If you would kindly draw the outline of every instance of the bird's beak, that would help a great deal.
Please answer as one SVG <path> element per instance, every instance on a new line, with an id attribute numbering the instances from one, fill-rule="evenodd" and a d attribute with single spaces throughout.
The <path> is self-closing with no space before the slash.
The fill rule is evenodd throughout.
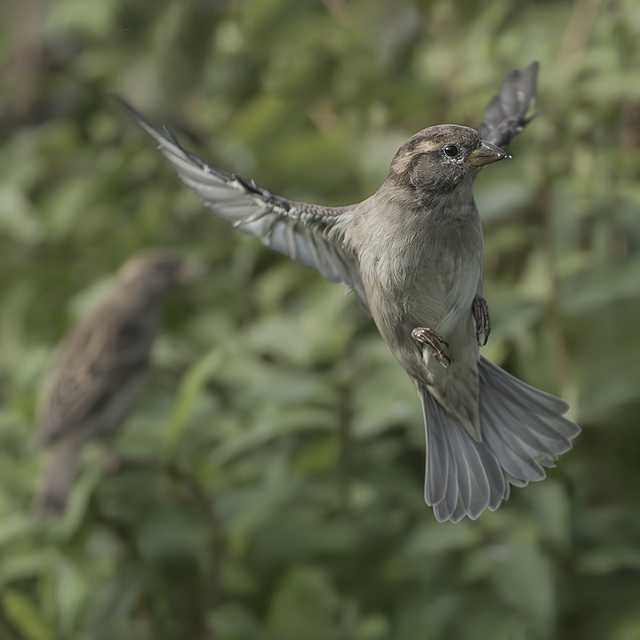
<path id="1" fill-rule="evenodd" d="M 184 262 L 176 274 L 175 279 L 176 283 L 180 285 L 186 285 L 205 277 L 206 271 L 202 265 L 192 262 Z"/>
<path id="2" fill-rule="evenodd" d="M 468 159 L 471 165 L 476 167 L 480 167 L 508 158 L 512 157 L 502 149 L 494 144 L 490 142 L 483 140 L 480 146 L 469 154 Z"/>

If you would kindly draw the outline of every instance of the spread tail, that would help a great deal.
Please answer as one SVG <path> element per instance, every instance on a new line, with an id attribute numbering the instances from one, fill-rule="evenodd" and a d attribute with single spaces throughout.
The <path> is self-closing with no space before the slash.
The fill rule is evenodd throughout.
<path id="1" fill-rule="evenodd" d="M 63 440 L 51 446 L 50 458 L 47 462 L 47 466 L 36 495 L 32 508 L 32 515 L 34 519 L 39 520 L 58 518 L 62 517 L 65 513 L 67 502 L 77 471 L 79 453 L 81 446 L 81 442 Z"/>
<path id="2" fill-rule="evenodd" d="M 570 407 L 565 401 L 524 383 L 496 365 L 481 357 L 478 363 L 480 382 L 479 404 L 482 439 L 479 443 L 471 438 L 457 419 L 443 408 L 424 386 L 418 385 L 425 419 L 427 448 L 426 463 L 425 498 L 428 505 L 433 507 L 437 520 L 457 522 L 465 516 L 475 520 L 487 506 L 492 512 L 509 496 L 510 484 L 521 488 L 532 481 L 542 480 L 546 475 L 543 467 L 555 467 L 555 458 L 571 448 L 573 439 L 580 433 L 580 427 L 562 416 Z"/>

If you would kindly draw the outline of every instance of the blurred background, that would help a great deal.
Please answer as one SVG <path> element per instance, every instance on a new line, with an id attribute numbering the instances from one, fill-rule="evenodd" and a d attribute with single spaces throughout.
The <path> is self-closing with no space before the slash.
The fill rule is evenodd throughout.
<path id="1" fill-rule="evenodd" d="M 127 0 L 0 3 L 0 639 L 5 640 L 101 639 L 330 640 L 639 640 L 640 630 L 640 8 L 635 0 L 520 1 L 380 0 Z M 474 523 L 438 524 L 423 501 L 424 438 L 420 404 L 411 384 L 351 295 L 219 222 L 179 183 L 148 137 L 118 107 L 109 92 L 123 95 L 158 125 L 168 124 L 191 150 L 288 198 L 344 205 L 370 196 L 383 181 L 395 149 L 418 129 L 444 122 L 479 126 L 485 106 L 511 67 L 523 68 L 540 59 L 538 117 L 510 147 L 513 159 L 483 172 L 475 188 L 486 234 L 485 287 L 494 329 L 484 354 L 528 382 L 569 399 L 583 433 L 547 480 L 513 492 L 510 502 Z M 62 521 L 36 526 L 27 515 L 44 459 L 34 449 L 38 389 L 64 335 L 104 298 L 116 268 L 135 251 L 150 246 L 170 246 L 208 266 L 206 280 L 171 295 L 155 350 L 150 384 L 105 464 L 105 446 L 87 446 L 69 510 Z"/>

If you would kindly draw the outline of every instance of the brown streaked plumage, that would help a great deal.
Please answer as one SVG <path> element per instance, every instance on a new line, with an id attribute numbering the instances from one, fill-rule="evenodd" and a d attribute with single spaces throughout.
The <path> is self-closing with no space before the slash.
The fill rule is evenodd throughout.
<path id="1" fill-rule="evenodd" d="M 151 349 L 158 330 L 164 296 L 175 284 L 184 283 L 198 276 L 198 269 L 174 253 L 164 250 L 150 250 L 134 255 L 120 270 L 112 292 L 104 304 L 75 328 L 65 341 L 53 368 L 43 388 L 39 409 L 39 425 L 38 444 L 48 449 L 50 458 L 33 506 L 33 514 L 37 519 L 60 516 L 64 511 L 77 469 L 79 452 L 86 441 L 92 437 L 112 435 L 119 428 L 132 409 L 145 383 Z"/>
<path id="2" fill-rule="evenodd" d="M 375 194 L 359 204 L 337 208 L 294 202 L 273 194 L 236 175 L 207 164 L 183 148 L 168 131 L 157 132 L 127 104 L 123 106 L 156 141 L 163 156 L 171 162 L 183 183 L 195 192 L 206 207 L 242 231 L 258 236 L 266 246 L 318 271 L 331 280 L 345 282 L 371 314 L 386 343 L 412 379 L 422 401 L 427 437 L 425 497 L 439 521 L 478 517 L 485 507 L 494 510 L 509 496 L 510 485 L 521 486 L 546 476 L 542 466 L 552 466 L 556 456 L 568 450 L 580 427 L 563 417 L 569 407 L 564 401 L 526 385 L 479 355 L 479 341 L 485 342 L 490 328 L 488 308 L 482 296 L 482 229 L 473 196 L 473 184 L 481 168 L 508 156 L 497 144 L 505 144 L 529 122 L 525 117 L 534 100 L 537 62 L 523 72 L 512 72 L 487 108 L 481 131 L 455 125 L 432 126 L 414 135 L 394 156 L 387 179 Z"/>

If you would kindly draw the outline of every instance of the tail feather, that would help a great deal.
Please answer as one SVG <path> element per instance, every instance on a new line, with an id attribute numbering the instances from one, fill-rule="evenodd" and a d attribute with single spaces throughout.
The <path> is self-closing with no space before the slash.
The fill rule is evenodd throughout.
<path id="1" fill-rule="evenodd" d="M 457 522 L 466 515 L 475 520 L 487 506 L 494 511 L 508 494 L 508 485 L 505 474 L 493 452 L 482 442 L 477 442 L 469 435 L 456 418 L 447 413 L 429 392 L 423 387 L 419 387 L 427 420 L 427 470 L 425 486 L 425 500 L 434 510 L 436 517 L 439 521 L 450 520 Z M 446 460 L 442 460 L 441 456 L 446 456 Z"/>
<path id="2" fill-rule="evenodd" d="M 481 421 L 484 441 L 498 459 L 502 468 L 514 481 L 523 482 L 523 484 L 512 483 L 518 486 L 525 486 L 529 480 L 542 480 L 545 476 L 545 472 L 537 461 L 534 449 L 524 442 L 519 432 L 529 427 L 515 421 L 513 416 L 508 412 L 501 413 L 493 408 L 481 411 Z M 511 425 L 516 426 L 513 430 Z"/>
<path id="3" fill-rule="evenodd" d="M 570 407 L 565 400 L 527 384 L 482 356 L 479 361 L 479 376 L 484 379 L 487 385 L 511 397 L 515 403 L 527 410 L 546 409 L 557 412 L 562 415 L 568 411 Z M 517 391 L 522 388 L 535 391 L 533 396 L 521 396 Z M 491 376 L 493 372 L 497 376 Z"/>
<path id="4" fill-rule="evenodd" d="M 458 469 L 460 505 L 469 505 L 469 510 L 473 513 L 480 512 L 488 502 L 490 493 L 490 485 L 483 464 L 474 447 L 470 447 L 466 452 L 465 464 Z M 459 450 L 464 450 L 463 433 L 457 430 L 452 433 L 452 444 Z M 455 451 L 450 451 L 451 454 L 455 454 Z"/>
<path id="5" fill-rule="evenodd" d="M 533 481 L 542 480 L 546 475 L 543 467 L 555 467 L 555 458 L 571 448 L 573 439 L 580 433 L 580 427 L 562 416 L 570 407 L 565 401 L 528 385 L 481 357 L 479 361 L 480 385 L 479 403 L 482 440 L 478 442 L 471 438 L 457 419 L 443 408 L 424 386 L 419 385 L 427 433 L 427 449 L 425 501 L 433 507 L 437 520 L 457 522 L 465 516 L 475 520 L 486 507 L 494 511 L 510 494 L 510 485 L 522 487 Z"/>
<path id="6" fill-rule="evenodd" d="M 425 490 L 425 500 L 430 506 L 439 504 L 445 500 L 448 485 L 447 481 L 450 473 L 449 467 L 452 466 L 451 475 L 456 476 L 456 458 L 451 453 L 447 438 L 443 437 L 437 432 L 427 443 Z M 427 399 L 433 402 L 430 413 L 436 422 L 440 422 L 440 416 L 432 415 L 443 410 L 439 404 L 430 396 L 424 387 L 420 385 L 419 390 L 421 397 L 426 394 Z M 426 402 L 423 398 L 423 410 Z M 450 503 L 451 497 L 445 501 Z"/>

